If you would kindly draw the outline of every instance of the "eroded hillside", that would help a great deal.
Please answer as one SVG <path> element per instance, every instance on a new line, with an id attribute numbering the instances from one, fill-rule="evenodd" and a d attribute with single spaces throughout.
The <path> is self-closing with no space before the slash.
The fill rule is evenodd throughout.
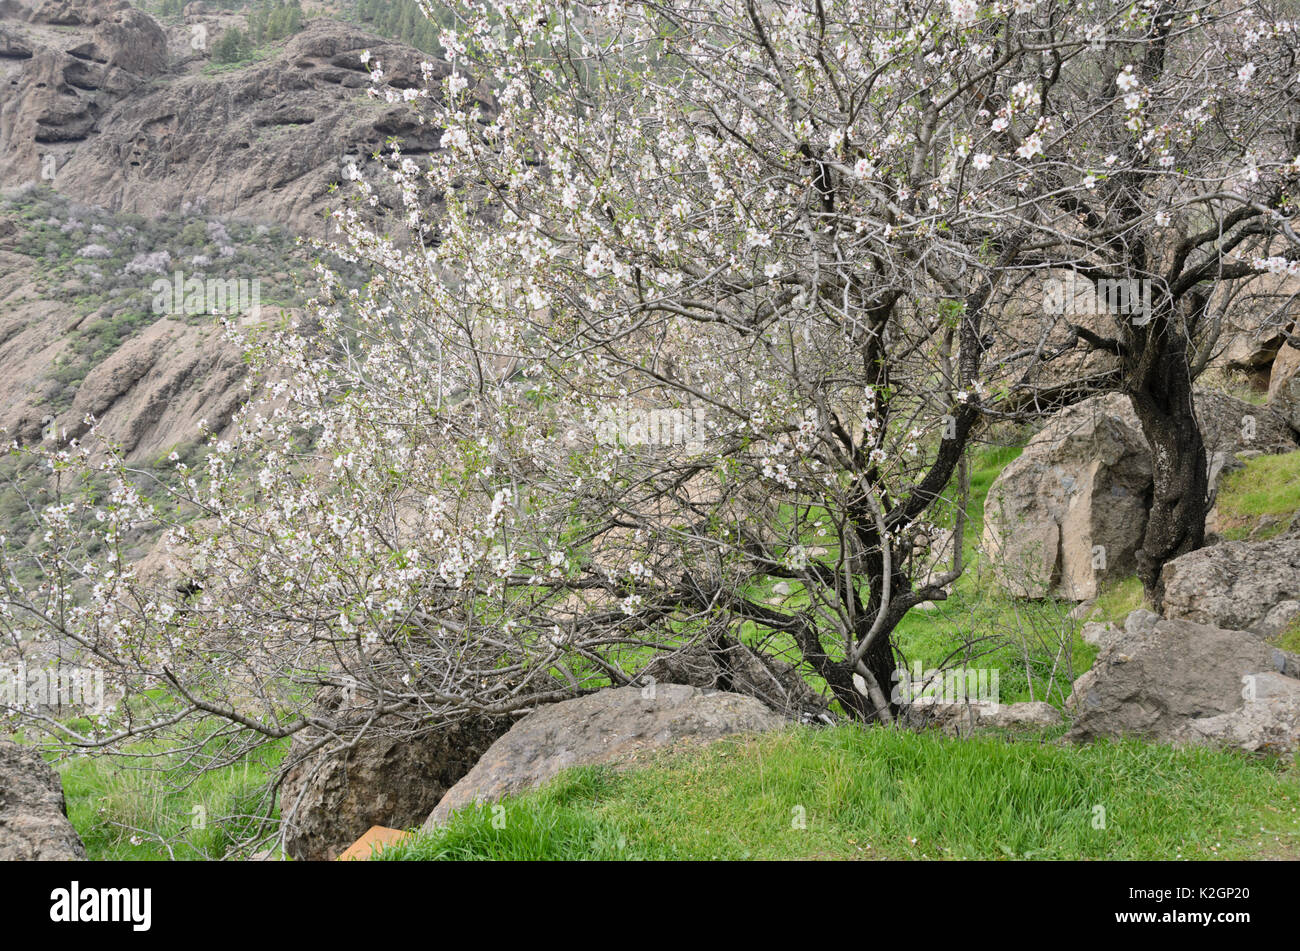
<path id="1" fill-rule="evenodd" d="M 75 3 L 49 0 L 0 0 L 0 80 L 6 93 L 0 108 L 0 187 L 42 181 L 75 200 L 152 217 L 203 199 L 212 213 L 277 223 L 300 233 L 323 233 L 322 213 L 347 161 L 363 165 L 392 138 L 400 141 L 408 157 L 437 149 L 441 131 L 418 123 L 408 106 L 368 96 L 369 74 L 360 56 L 366 51 L 383 64 L 386 84 L 399 91 L 419 85 L 428 54 L 366 33 L 354 25 L 322 17 L 309 20 L 300 33 L 268 44 L 254 61 L 225 67 L 213 62 L 211 44 L 226 29 L 247 21 L 242 15 L 201 12 L 160 22 L 122 0 L 87 0 Z M 450 69 L 444 62 L 430 62 L 430 74 L 436 78 Z"/>

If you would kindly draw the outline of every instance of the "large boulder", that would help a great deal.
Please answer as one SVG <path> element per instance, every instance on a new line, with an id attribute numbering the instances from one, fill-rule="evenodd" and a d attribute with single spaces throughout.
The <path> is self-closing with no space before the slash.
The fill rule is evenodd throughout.
<path id="1" fill-rule="evenodd" d="M 35 750 L 0 739 L 0 861 L 30 860 L 53 861 L 86 859 L 84 847 L 68 818 L 60 779 Z"/>
<path id="2" fill-rule="evenodd" d="M 382 721 L 345 752 L 329 746 L 310 753 L 310 745 L 320 737 L 303 733 L 296 737 L 289 755 L 290 766 L 280 792 L 285 848 L 290 857 L 301 860 L 333 860 L 372 826 L 407 828 L 420 824 L 454 784 L 463 777 L 509 725 L 508 720 L 480 718 L 449 722 L 414 737 L 401 730 L 386 730 Z"/>
<path id="3" fill-rule="evenodd" d="M 1164 565 L 1161 577 L 1164 587 L 1163 611 L 1170 617 L 1223 627 L 1250 630 L 1265 636 L 1274 636 L 1289 621 L 1276 615 L 1275 609 L 1300 599 L 1300 535 L 1288 534 L 1265 541 L 1229 541 L 1184 554 Z"/>
<path id="4" fill-rule="evenodd" d="M 1241 707 L 1229 713 L 1191 720 L 1185 735 L 1186 740 L 1207 745 L 1235 747 L 1253 752 L 1273 752 L 1285 755 L 1294 754 L 1300 747 L 1300 680 L 1269 671 L 1245 677 L 1242 692 L 1244 701 Z"/>
<path id="5" fill-rule="evenodd" d="M 1300 430 L 1300 348 L 1288 344 L 1280 349 L 1273 363 L 1270 375 L 1267 402 L 1273 410 L 1282 415 L 1293 429 Z"/>
<path id="6" fill-rule="evenodd" d="M 518 721 L 505 736 L 492 745 L 473 769 L 445 795 L 427 819 L 426 830 L 442 825 L 453 812 L 479 802 L 491 802 L 542 784 L 565 769 L 581 765 L 630 763 L 653 751 L 680 744 L 704 744 L 732 734 L 763 732 L 780 728 L 789 721 L 751 697 L 677 684 L 656 684 L 651 686 L 614 688 L 543 707 Z"/>
<path id="7" fill-rule="evenodd" d="M 1277 649 L 1251 633 L 1159 617 L 1141 609 L 1130 614 L 1122 629 L 1114 629 L 1099 641 L 1104 645 L 1092 668 L 1076 680 L 1068 705 L 1075 718 L 1066 739 L 1080 741 L 1131 734 L 1162 741 L 1198 743 L 1226 742 L 1249 749 L 1293 750 L 1300 739 L 1300 721 L 1286 721 L 1293 691 L 1300 688 L 1300 658 Z"/>
<path id="8" fill-rule="evenodd" d="M 993 561 L 998 583 L 1010 593 L 1024 597 L 1055 596 L 1080 601 L 1095 597 L 1107 579 L 1130 576 L 1136 569 L 1136 554 L 1144 534 L 1152 484 L 1151 451 L 1127 396 L 1106 393 L 1062 410 L 1028 443 L 1023 453 L 1000 473 L 990 489 L 986 503 L 983 545 Z M 1295 434 L 1277 413 L 1215 391 L 1197 390 L 1196 407 L 1206 446 L 1211 483 L 1233 463 L 1236 452 L 1286 452 L 1297 448 Z"/>
<path id="9" fill-rule="evenodd" d="M 1136 569 L 1134 554 L 1140 545 L 1151 488 L 1152 474 L 1149 449 L 1125 396 L 1111 394 L 1085 401 L 1062 411 L 1031 439 L 1020 456 L 1005 467 L 989 490 L 985 507 L 984 548 L 992 559 L 998 583 L 1011 594 L 1024 597 L 1059 596 L 1081 601 L 1094 597 L 1105 578 L 1131 575 Z"/>
<path id="10" fill-rule="evenodd" d="M 1295 450 L 1299 444 L 1296 435 L 1281 414 L 1267 406 L 1260 406 L 1214 390 L 1198 388 L 1195 393 L 1195 406 L 1211 469 L 1215 466 L 1215 456 L 1223 457 L 1242 452 L 1283 453 Z M 1136 414 L 1131 414 L 1132 423 L 1139 426 Z"/>

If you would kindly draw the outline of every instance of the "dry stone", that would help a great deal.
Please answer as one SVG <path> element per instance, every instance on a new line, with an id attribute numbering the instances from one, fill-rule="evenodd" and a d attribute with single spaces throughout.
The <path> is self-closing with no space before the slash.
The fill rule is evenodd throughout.
<path id="1" fill-rule="evenodd" d="M 588 696 L 548 705 L 521 719 L 485 753 L 476 766 L 442 798 L 425 823 L 426 830 L 442 825 L 452 813 L 478 802 L 491 802 L 542 784 L 568 767 L 599 764 L 627 765 L 657 750 L 681 744 L 705 744 L 733 734 L 756 733 L 778 729 L 789 722 L 752 697 L 677 684 L 656 684 L 652 686 L 605 689 Z"/>
<path id="2" fill-rule="evenodd" d="M 60 778 L 35 750 L 0 739 L 0 861 L 30 860 L 57 861 L 86 859 L 85 849 L 68 819 Z"/>

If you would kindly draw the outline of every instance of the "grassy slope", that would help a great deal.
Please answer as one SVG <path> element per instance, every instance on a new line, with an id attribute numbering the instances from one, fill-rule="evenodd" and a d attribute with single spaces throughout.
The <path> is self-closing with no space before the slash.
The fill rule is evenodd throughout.
<path id="1" fill-rule="evenodd" d="M 1248 461 L 1243 469 L 1230 472 L 1224 477 L 1216 504 L 1220 514 L 1221 532 L 1226 539 L 1241 539 L 1249 536 L 1259 539 L 1273 537 L 1286 529 L 1290 520 L 1300 509 L 1300 449 L 1291 453 L 1259 456 Z"/>
<path id="2" fill-rule="evenodd" d="M 569 771 L 545 789 L 505 802 L 503 810 L 462 812 L 442 833 L 415 837 L 385 853 L 391 859 L 719 859 L 880 858 L 1204 859 L 1260 856 L 1300 856 L 1300 767 L 1233 753 L 1126 742 L 1069 748 L 1035 737 L 1012 741 L 992 735 L 966 740 L 849 725 L 830 729 L 796 728 L 768 736 L 724 741 L 707 748 L 665 754 L 650 767 L 617 774 L 597 767 Z M 1104 829 L 1094 825 L 1104 807 Z"/>
<path id="3" fill-rule="evenodd" d="M 1220 514 L 1219 527 L 1224 538 L 1262 540 L 1274 537 L 1285 531 L 1300 511 L 1300 450 L 1285 454 L 1260 456 L 1248 461 L 1243 469 L 1229 473 L 1224 478 L 1216 504 Z M 1300 618 L 1273 640 L 1277 645 L 1288 651 L 1300 653 Z"/>

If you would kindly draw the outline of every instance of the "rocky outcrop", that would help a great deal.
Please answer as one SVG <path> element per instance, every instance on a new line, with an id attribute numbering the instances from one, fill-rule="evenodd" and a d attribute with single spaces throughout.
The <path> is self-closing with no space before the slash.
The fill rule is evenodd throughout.
<path id="1" fill-rule="evenodd" d="M 334 20 L 314 18 L 303 31 L 273 45 L 268 58 L 236 69 L 211 72 L 208 52 L 191 45 L 192 31 L 202 26 L 211 37 L 232 26 L 244 26 L 245 13 L 193 5 L 186 22 L 163 26 L 125 0 L 0 0 L 0 148 L 0 186 L 46 183 L 68 198 L 152 218 L 200 209 L 210 228 L 235 216 L 320 233 L 323 210 L 342 201 L 330 192 L 349 162 L 365 168 L 392 138 L 401 142 L 404 154 L 415 159 L 438 148 L 441 130 L 421 124 L 410 105 L 371 98 L 364 50 L 382 64 L 388 85 L 398 90 L 422 86 L 426 54 Z M 0 221 L 0 429 L 23 444 L 79 436 L 93 413 L 104 436 L 124 449 L 132 464 L 147 464 L 196 439 L 199 419 L 219 433 L 243 398 L 244 367 L 237 349 L 224 339 L 216 321 L 175 320 L 126 300 L 121 263 L 79 262 L 60 288 L 50 287 L 49 250 L 34 246 L 20 222 Z M 221 265 L 228 246 L 214 268 L 187 257 L 134 276 L 137 289 L 180 270 L 214 278 L 232 276 Z M 427 63 L 431 81 L 446 75 L 447 63 Z M 491 112 L 491 94 L 481 86 L 477 104 Z M 78 302 L 97 298 L 103 303 L 89 314 Z M 383 206 L 389 186 L 382 175 L 377 187 Z M 84 214 L 73 206 L 63 232 Z M 271 277 L 245 268 L 238 277 Z M 121 230 L 145 235 L 122 219 Z M 87 248 L 112 240 L 91 236 Z"/>
<path id="2" fill-rule="evenodd" d="M 247 369 L 237 347 L 224 338 L 219 327 L 201 327 L 163 318 L 126 343 L 85 377 L 69 410 L 59 421 L 65 439 L 79 435 L 86 429 L 85 418 L 91 414 L 99 421 L 100 431 L 123 450 L 130 460 L 152 461 L 164 455 L 176 445 L 200 438 L 197 422 L 204 419 L 212 431 L 220 432 L 229 422 L 247 394 L 242 389 Z"/>
<path id="3" fill-rule="evenodd" d="M 29 445 L 48 438 L 64 440 L 84 434 L 86 416 L 93 413 L 103 435 L 122 449 L 131 462 L 154 462 L 176 447 L 199 439 L 198 422 L 205 419 L 210 429 L 220 432 L 247 395 L 243 388 L 247 370 L 238 348 L 228 340 L 214 320 L 204 325 L 163 317 L 123 343 L 79 383 L 67 411 L 52 413 L 50 403 L 61 389 L 52 372 L 61 366 L 75 361 L 73 331 L 98 319 L 95 314 L 83 317 L 66 302 L 43 295 L 30 258 L 0 250 L 0 380 L 0 425 L 10 438 Z"/>
<path id="4" fill-rule="evenodd" d="M 0 861 L 32 860 L 57 861 L 86 859 L 84 847 L 68 819 L 60 779 L 35 750 L 0 739 Z"/>
<path id="5" fill-rule="evenodd" d="M 57 3 L 44 2 L 11 4 L 0 10 L 0 83 L 8 90 L 0 105 L 0 185 L 45 179 L 103 124 L 101 120 L 118 103 L 165 70 L 167 62 L 165 33 L 155 20 L 123 0 L 63 0 Z"/>
<path id="6" fill-rule="evenodd" d="M 0 107 L 0 186 L 47 180 L 62 193 L 116 210 L 152 216 L 202 198 L 212 213 L 276 222 L 299 232 L 323 233 L 322 210 L 340 202 L 329 190 L 341 181 L 344 164 L 363 166 L 394 137 L 403 144 L 403 154 L 416 159 L 439 148 L 442 129 L 420 124 L 410 106 L 368 97 L 369 73 L 359 56 L 366 50 L 383 66 L 386 83 L 397 91 L 423 85 L 421 64 L 430 58 L 415 49 L 365 33 L 354 25 L 323 18 L 312 19 L 303 31 L 281 42 L 270 58 L 236 69 L 206 73 L 208 53 L 190 47 L 190 29 L 204 25 L 214 37 L 227 26 L 226 17 L 177 25 L 171 38 L 151 17 L 118 0 L 94 0 L 87 4 L 18 6 L 19 14 L 0 14 L 0 79 L 10 91 Z M 436 81 L 450 70 L 446 63 L 434 62 L 429 76 Z M 479 106 L 493 108 L 487 87 L 478 87 Z"/>
<path id="7" fill-rule="evenodd" d="M 1041 597 L 1053 594 L 1079 601 L 1096 596 L 1104 579 L 1132 574 L 1136 568 L 1134 554 L 1141 542 L 1152 477 L 1149 449 L 1125 397 L 1116 394 L 1091 399 L 1062 411 L 1031 439 L 1020 456 L 1005 467 L 989 490 L 985 507 L 984 547 L 992 560 L 999 585 L 1016 596 Z"/>
<path id="8" fill-rule="evenodd" d="M 1291 717 L 1291 700 L 1300 684 L 1300 658 L 1276 649 L 1254 634 L 1176 619 L 1163 619 L 1144 610 L 1130 613 L 1122 629 L 1113 629 L 1100 640 L 1104 645 L 1092 668 L 1076 680 L 1068 706 L 1075 717 L 1066 738 L 1075 741 L 1134 734 L 1155 740 L 1196 743 L 1226 742 L 1248 749 L 1294 750 L 1300 742 L 1300 721 Z"/>
<path id="9" fill-rule="evenodd" d="M 1152 484 L 1150 450 L 1128 399 L 1118 393 L 1088 399 L 1060 412 L 1028 443 L 1023 453 L 1005 468 L 990 488 L 986 503 L 983 544 L 993 562 L 999 585 L 1017 596 L 1036 597 L 1051 595 L 1081 601 L 1095 596 L 1106 579 L 1130 576 L 1136 568 L 1135 554 L 1143 536 Z M 1213 483 L 1238 451 L 1286 452 L 1296 448 L 1295 435 L 1281 418 L 1271 411 L 1214 391 L 1198 390 L 1196 402 Z"/>
<path id="10" fill-rule="evenodd" d="M 1300 431 L 1300 349 L 1289 344 L 1281 348 L 1272 364 L 1269 382 L 1267 401 L 1270 407 L 1285 418 L 1292 428 Z"/>
<path id="11" fill-rule="evenodd" d="M 1163 609 L 1167 616 L 1223 627 L 1254 631 L 1272 637 L 1288 622 L 1286 603 L 1300 600 L 1300 535 L 1285 535 L 1265 541 L 1230 541 L 1193 551 L 1165 564 L 1161 577 L 1165 592 Z"/>
<path id="12" fill-rule="evenodd" d="M 298 860 L 333 860 L 372 826 L 407 828 L 420 824 L 454 784 L 467 773 L 510 723 L 485 719 L 469 719 L 443 725 L 417 736 L 383 734 L 382 724 L 341 755 L 318 753 L 302 758 L 313 736 L 296 737 L 288 761 L 301 760 L 287 772 L 280 794 L 286 852 Z"/>
<path id="13" fill-rule="evenodd" d="M 737 733 L 755 733 L 777 729 L 789 722 L 751 697 L 682 685 L 658 684 L 644 688 L 630 687 L 603 690 L 589 696 L 548 705 L 524 717 L 488 749 L 476 766 L 442 798 L 425 823 L 426 830 L 442 825 L 452 813 L 478 802 L 489 802 L 538 786 L 570 767 L 598 764 L 627 765 L 657 750 L 680 744 L 703 744 Z"/>

